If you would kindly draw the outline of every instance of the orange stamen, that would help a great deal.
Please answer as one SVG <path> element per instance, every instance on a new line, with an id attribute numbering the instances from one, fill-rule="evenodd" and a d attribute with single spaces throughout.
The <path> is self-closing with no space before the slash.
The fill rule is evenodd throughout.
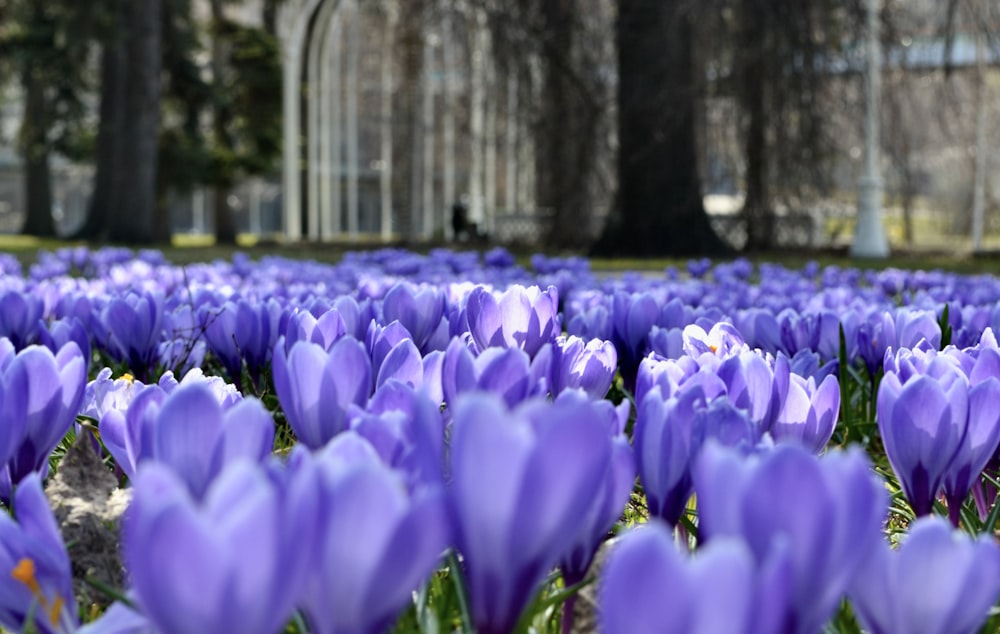
<path id="1" fill-rule="evenodd" d="M 40 594 L 40 587 L 35 576 L 35 563 L 29 558 L 22 558 L 16 565 L 11 574 L 14 579 L 28 587 L 32 594 L 36 595 Z"/>
<path id="2" fill-rule="evenodd" d="M 47 616 L 51 625 L 56 626 L 59 622 L 65 603 L 64 599 L 57 595 L 51 603 L 42 592 L 36 577 L 35 563 L 32 559 L 25 557 L 18 561 L 11 574 L 12 578 L 26 586 Z"/>

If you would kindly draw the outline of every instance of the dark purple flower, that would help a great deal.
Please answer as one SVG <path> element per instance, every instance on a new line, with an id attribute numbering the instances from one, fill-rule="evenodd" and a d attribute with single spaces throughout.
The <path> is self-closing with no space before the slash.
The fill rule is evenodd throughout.
<path id="1" fill-rule="evenodd" d="M 101 311 L 99 317 L 99 326 L 102 330 L 96 338 L 107 346 L 107 352 L 119 361 L 125 362 L 138 379 L 147 381 L 158 358 L 158 347 L 163 334 L 164 302 L 162 294 L 149 292 L 130 292 L 122 296 L 113 298 Z"/>
<path id="2" fill-rule="evenodd" d="M 269 360 L 277 337 L 281 308 L 274 300 L 262 303 L 252 303 L 242 300 L 228 302 L 217 308 L 204 308 L 205 338 L 211 351 L 222 363 L 233 382 L 242 387 L 242 368 L 245 361 L 251 378 L 255 383 L 259 381 L 260 374 Z"/>
<path id="3" fill-rule="evenodd" d="M 630 294 L 622 292 L 616 292 L 613 297 L 611 318 L 612 326 L 611 338 L 618 352 L 619 368 L 627 390 L 634 392 L 639 363 L 648 351 L 648 336 L 652 328 L 657 322 L 659 315 L 659 306 L 655 298 L 649 294 Z"/>
<path id="4" fill-rule="evenodd" d="M 11 290 L 0 294 L 0 337 L 7 337 L 18 351 L 37 341 L 39 322 L 43 314 L 44 306 L 41 298 L 37 295 L 15 290 Z"/>

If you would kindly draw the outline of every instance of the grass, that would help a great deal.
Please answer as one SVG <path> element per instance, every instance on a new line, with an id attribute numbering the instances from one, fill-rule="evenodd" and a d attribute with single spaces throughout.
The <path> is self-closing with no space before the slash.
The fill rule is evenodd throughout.
<path id="1" fill-rule="evenodd" d="M 850 258 L 846 247 L 811 250 L 801 249 L 783 249 L 749 254 L 735 253 L 726 259 L 745 257 L 756 263 L 766 262 L 779 264 L 796 270 L 812 260 L 823 266 L 830 265 L 871 269 L 897 268 L 906 269 L 941 269 L 969 274 L 982 273 L 1000 274 L 1000 236 L 990 236 L 985 245 L 996 250 L 973 255 L 966 238 L 942 236 L 935 242 L 925 241 L 921 230 L 921 249 L 907 249 L 894 244 L 892 255 L 884 260 Z M 323 243 L 283 243 L 273 239 L 262 240 L 252 234 L 240 234 L 235 246 L 217 245 L 211 235 L 175 234 L 170 245 L 154 245 L 171 263 L 182 264 L 231 259 L 234 253 L 243 252 L 255 260 L 268 255 L 330 263 L 338 262 L 346 252 L 382 248 L 388 246 L 403 247 L 422 253 L 441 247 L 469 250 L 473 245 L 451 243 L 385 244 L 369 239 Z M 79 246 L 87 243 L 0 233 L 0 252 L 12 253 L 26 266 L 36 261 L 38 250 L 55 250 L 62 247 Z M 683 268 L 689 257 L 671 258 L 591 258 L 591 267 L 596 272 L 619 273 L 627 271 L 658 272 L 672 266 Z M 543 244 L 536 249 L 510 248 L 520 265 L 530 267 L 529 258 L 536 251 L 546 252 Z M 493 245 L 484 245 L 477 250 L 484 251 Z M 562 253 L 558 255 L 585 255 L 581 253 Z M 893 235 L 891 225 L 888 232 Z"/>

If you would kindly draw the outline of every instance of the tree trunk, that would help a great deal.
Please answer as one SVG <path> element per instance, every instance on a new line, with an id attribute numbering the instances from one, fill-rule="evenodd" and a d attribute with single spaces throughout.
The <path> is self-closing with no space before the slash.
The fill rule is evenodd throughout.
<path id="1" fill-rule="evenodd" d="M 134 0 L 128 4 L 126 12 L 129 30 L 126 42 L 127 65 L 124 104 L 122 170 L 124 177 L 119 190 L 119 212 L 111 220 L 109 239 L 140 244 L 154 242 L 154 221 L 156 210 L 156 176 L 160 111 L 161 33 L 161 0 Z"/>
<path id="2" fill-rule="evenodd" d="M 24 69 L 22 84 L 25 91 L 25 104 L 24 115 L 21 126 L 20 139 L 24 161 L 24 167 L 26 202 L 26 215 L 22 233 L 42 237 L 54 237 L 56 233 L 54 220 L 52 214 L 52 196 L 49 159 L 50 155 L 50 148 L 47 136 L 47 104 L 45 96 L 45 87 L 39 77 L 39 71 L 29 67 Z"/>
<path id="3" fill-rule="evenodd" d="M 703 206 L 700 178 L 697 168 L 694 125 L 697 99 L 693 53 L 692 19 L 687 10 L 691 3 L 675 0 L 619 0 L 617 38 L 619 73 L 618 102 L 619 156 L 619 203 L 593 253 L 600 255 L 683 256 L 725 253 L 730 250 L 713 231 Z"/>
<path id="4" fill-rule="evenodd" d="M 117 216 L 118 193 L 121 188 L 125 169 L 121 161 L 124 137 L 126 62 L 125 39 L 120 29 L 124 21 L 121 0 L 107 0 L 111 17 L 111 25 L 102 46 L 100 68 L 100 93 L 99 120 L 96 143 L 96 164 L 93 192 L 88 206 L 87 217 L 83 225 L 72 237 L 76 239 L 88 239 L 102 241 L 107 239 L 111 218 Z"/>
<path id="5" fill-rule="evenodd" d="M 768 110 L 767 101 L 767 88 L 769 80 L 763 57 L 768 54 L 768 48 L 759 40 L 768 38 L 768 9 L 764 4 L 772 0 L 744 0 L 744 19 L 741 25 L 743 66 L 741 95 L 747 123 L 745 146 L 746 168 L 746 192 L 742 214 L 746 229 L 747 239 L 745 251 L 760 251 L 774 248 L 775 218 L 769 187 L 767 133 Z"/>
<path id="6" fill-rule="evenodd" d="M 551 211 L 545 243 L 552 248 L 577 248 L 590 242 L 591 203 L 588 184 L 594 168 L 597 113 L 581 92 L 584 88 L 579 77 L 569 75 L 577 71 L 574 62 L 576 17 L 581 9 L 574 0 L 549 0 L 539 4 L 546 33 L 542 54 L 545 89 L 541 106 L 541 140 L 537 164 L 539 205 Z"/>
<path id="7" fill-rule="evenodd" d="M 235 245 L 237 233 L 234 215 L 228 201 L 230 188 L 219 185 L 214 188 L 213 207 L 214 230 L 216 244 Z M 225 59 L 227 52 L 227 43 L 222 28 L 225 18 L 222 0 L 211 0 L 212 20 L 215 28 L 212 35 L 211 54 L 212 80 L 217 88 L 225 82 Z M 218 145 L 228 151 L 234 150 L 234 143 L 227 129 L 231 115 L 224 99 L 217 99 L 213 114 L 213 124 L 215 140 Z"/>

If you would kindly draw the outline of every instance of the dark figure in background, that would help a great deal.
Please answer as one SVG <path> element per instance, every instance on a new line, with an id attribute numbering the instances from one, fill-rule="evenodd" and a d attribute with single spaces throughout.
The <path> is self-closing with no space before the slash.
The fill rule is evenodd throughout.
<path id="1" fill-rule="evenodd" d="M 475 223 L 470 223 L 468 217 L 468 208 L 463 201 L 456 201 L 452 207 L 452 224 L 454 239 L 457 241 L 466 241 L 472 238 L 476 237 L 476 227 Z"/>
<path id="2" fill-rule="evenodd" d="M 451 207 L 451 229 L 456 240 L 462 237 L 468 237 L 469 219 L 469 208 L 460 200 L 455 202 Z"/>

